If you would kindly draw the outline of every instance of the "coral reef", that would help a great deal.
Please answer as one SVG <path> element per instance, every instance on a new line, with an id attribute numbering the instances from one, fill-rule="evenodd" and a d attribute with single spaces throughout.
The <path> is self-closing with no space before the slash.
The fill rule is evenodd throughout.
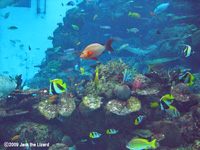
<path id="1" fill-rule="evenodd" d="M 114 88 L 113 92 L 117 98 L 117 99 L 122 100 L 127 100 L 130 96 L 131 91 L 129 87 L 126 85 L 119 85 Z"/>

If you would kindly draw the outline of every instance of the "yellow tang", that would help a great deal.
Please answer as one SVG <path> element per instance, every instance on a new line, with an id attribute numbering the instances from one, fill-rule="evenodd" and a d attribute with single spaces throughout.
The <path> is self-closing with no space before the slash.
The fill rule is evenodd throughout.
<path id="1" fill-rule="evenodd" d="M 85 75 L 84 68 L 80 67 L 81 75 Z"/>

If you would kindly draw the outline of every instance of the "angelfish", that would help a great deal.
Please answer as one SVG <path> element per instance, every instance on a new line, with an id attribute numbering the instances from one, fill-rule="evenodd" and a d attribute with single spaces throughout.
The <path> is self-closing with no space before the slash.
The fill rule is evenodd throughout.
<path id="1" fill-rule="evenodd" d="M 107 49 L 112 52 L 114 51 L 112 47 L 111 46 L 111 45 L 113 41 L 113 39 L 109 39 L 106 45 L 99 43 L 94 43 L 87 46 L 83 51 L 80 56 L 81 59 L 85 59 L 90 60 L 88 59 L 98 60 L 98 58 L 97 57 L 103 54 L 105 51 Z"/>

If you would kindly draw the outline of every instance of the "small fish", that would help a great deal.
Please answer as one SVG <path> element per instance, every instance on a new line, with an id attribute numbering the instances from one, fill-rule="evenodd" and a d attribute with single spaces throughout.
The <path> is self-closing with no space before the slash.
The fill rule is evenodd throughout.
<path id="1" fill-rule="evenodd" d="M 155 8 L 153 13 L 156 15 L 157 15 L 163 12 L 167 9 L 170 4 L 171 3 L 165 3 L 161 4 Z"/>
<path id="2" fill-rule="evenodd" d="M 54 95 L 50 97 L 48 101 L 51 102 L 53 102 L 55 100 L 56 96 Z"/>
<path id="3" fill-rule="evenodd" d="M 130 149 L 131 150 L 141 150 L 150 148 L 154 148 L 155 150 L 156 146 L 156 139 L 154 139 L 154 140 L 150 142 L 146 139 L 137 138 L 133 139 L 126 144 L 126 148 Z"/>
<path id="4" fill-rule="evenodd" d="M 11 12 L 7 12 L 4 16 L 4 19 L 7 19 L 9 17 L 10 13 Z"/>
<path id="5" fill-rule="evenodd" d="M 183 53 L 186 58 L 190 56 L 191 56 L 192 52 L 192 49 L 190 45 L 182 44 L 183 46 L 187 46 L 186 47 L 183 51 Z"/>
<path id="6" fill-rule="evenodd" d="M 151 15 L 155 17 L 157 16 L 153 13 L 155 12 L 150 12 Z"/>
<path id="7" fill-rule="evenodd" d="M 61 46 L 59 46 L 55 48 L 55 52 L 58 52 L 61 48 Z"/>
<path id="8" fill-rule="evenodd" d="M 80 67 L 81 75 L 85 75 L 84 68 Z"/>
<path id="9" fill-rule="evenodd" d="M 189 86 L 193 85 L 194 81 L 193 83 L 194 77 L 190 72 L 185 72 L 180 74 L 179 75 L 178 79 L 182 82 L 188 85 Z"/>
<path id="10" fill-rule="evenodd" d="M 155 108 L 159 106 L 159 103 L 157 102 L 150 102 L 150 106 L 151 108 Z"/>
<path id="11" fill-rule="evenodd" d="M 59 94 L 66 91 L 67 89 L 66 83 L 65 82 L 64 84 L 62 79 L 53 79 L 55 80 L 50 80 L 49 93 L 52 95 Z"/>
<path id="12" fill-rule="evenodd" d="M 109 26 L 101 26 L 100 24 L 100 28 L 105 29 L 111 29 L 111 27 Z"/>
<path id="13" fill-rule="evenodd" d="M 103 54 L 105 51 L 107 49 L 112 52 L 114 51 L 112 47 L 111 46 L 111 45 L 113 41 L 113 39 L 109 39 L 106 45 L 104 45 L 100 43 L 96 43 L 88 45 L 83 51 L 80 56 L 81 59 L 85 59 L 90 60 L 88 59 L 98 60 L 98 58 L 97 57 Z"/>
<path id="14" fill-rule="evenodd" d="M 97 13 L 93 18 L 93 20 L 96 20 L 97 16 L 98 17 Z"/>
<path id="15" fill-rule="evenodd" d="M 153 71 L 158 72 L 162 72 L 165 68 L 165 66 L 161 63 L 156 63 L 152 65 L 153 66 L 148 65 L 149 68 L 147 72 L 152 71 L 150 72 L 155 72 Z"/>
<path id="16" fill-rule="evenodd" d="M 113 36 L 111 34 L 107 33 L 106 33 L 103 35 L 107 37 L 108 36 Z"/>
<path id="17" fill-rule="evenodd" d="M 77 45 L 80 45 L 81 43 L 82 42 L 78 42 Z"/>
<path id="18" fill-rule="evenodd" d="M 161 32 L 162 31 L 158 30 L 157 29 L 156 34 L 161 34 Z"/>
<path id="19" fill-rule="evenodd" d="M 146 116 L 139 115 L 141 116 L 138 116 L 135 120 L 135 125 L 139 125 L 145 117 Z"/>
<path id="20" fill-rule="evenodd" d="M 30 44 L 28 48 L 30 51 L 31 49 Z"/>
<path id="21" fill-rule="evenodd" d="M 133 12 L 132 14 L 130 11 L 128 15 L 135 18 L 141 18 L 140 14 L 139 13 L 135 13 Z"/>
<path id="22" fill-rule="evenodd" d="M 162 96 L 160 100 L 161 111 L 162 110 L 164 110 L 164 107 L 162 102 L 165 102 L 163 103 L 167 105 L 167 106 L 171 105 L 174 100 L 174 99 L 173 95 L 167 94 L 163 96 Z"/>
<path id="23" fill-rule="evenodd" d="M 97 66 L 95 71 L 96 73 L 94 81 L 94 86 L 96 93 L 98 89 L 98 87 L 99 76 L 98 72 L 98 68 Z"/>
<path id="24" fill-rule="evenodd" d="M 89 135 L 90 138 L 98 138 L 102 135 L 100 133 L 96 132 L 91 132 Z"/>
<path id="25" fill-rule="evenodd" d="M 130 45 L 126 43 L 126 44 L 121 45 L 117 50 L 118 50 L 118 52 L 128 46 Z"/>
<path id="26" fill-rule="evenodd" d="M 113 37 L 112 39 L 119 41 L 123 41 L 123 39 L 119 37 Z"/>
<path id="27" fill-rule="evenodd" d="M 114 129 L 107 129 L 106 134 L 115 134 L 119 132 L 118 130 Z"/>
<path id="28" fill-rule="evenodd" d="M 20 136 L 21 135 L 16 135 L 10 139 L 13 141 L 19 138 Z"/>
<path id="29" fill-rule="evenodd" d="M 79 29 L 80 28 L 76 25 L 73 24 L 71 25 L 73 29 L 78 31 Z"/>
<path id="30" fill-rule="evenodd" d="M 128 32 L 136 33 L 140 30 L 136 28 L 134 28 L 128 29 L 127 27 L 127 32 L 130 33 Z"/>
<path id="31" fill-rule="evenodd" d="M 47 40 L 48 39 L 49 40 L 53 40 L 54 38 L 52 36 L 48 36 Z"/>
<path id="32" fill-rule="evenodd" d="M 8 29 L 13 30 L 19 29 L 15 26 L 11 26 L 9 27 L 8 28 Z"/>
<path id="33" fill-rule="evenodd" d="M 74 48 L 70 48 L 62 51 L 64 51 L 64 53 L 70 53 L 75 51 L 75 49 Z"/>
<path id="34" fill-rule="evenodd" d="M 72 1 L 70 1 L 65 5 L 70 6 L 74 6 L 76 4 Z"/>

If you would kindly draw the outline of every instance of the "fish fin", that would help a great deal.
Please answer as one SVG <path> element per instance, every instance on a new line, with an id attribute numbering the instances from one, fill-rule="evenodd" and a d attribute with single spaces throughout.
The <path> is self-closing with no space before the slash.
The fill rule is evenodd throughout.
<path id="1" fill-rule="evenodd" d="M 152 146 L 155 150 L 156 146 L 156 140 L 155 138 L 152 142 L 151 140 L 151 148 Z"/>
<path id="2" fill-rule="evenodd" d="M 99 60 L 98 59 L 97 57 L 95 57 L 91 59 L 95 60 Z"/>
<path id="3" fill-rule="evenodd" d="M 105 53 L 105 51 L 103 51 L 101 55 Z"/>
<path id="4" fill-rule="evenodd" d="M 112 49 L 111 45 L 113 41 L 113 39 L 109 39 L 105 47 L 107 49 L 112 52 L 114 52 L 113 47 Z"/>
<path id="5" fill-rule="evenodd" d="M 64 89 L 67 89 L 67 86 L 65 82 L 63 85 Z"/>
<path id="6" fill-rule="evenodd" d="M 52 82 L 51 78 L 50 80 L 49 78 L 50 84 Z"/>

